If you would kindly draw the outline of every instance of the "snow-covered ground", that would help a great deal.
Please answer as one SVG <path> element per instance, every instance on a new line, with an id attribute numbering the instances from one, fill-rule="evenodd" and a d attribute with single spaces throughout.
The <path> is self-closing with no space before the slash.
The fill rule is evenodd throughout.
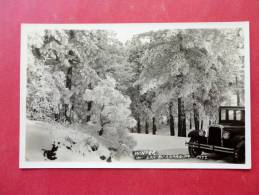
<path id="1" fill-rule="evenodd" d="M 58 150 L 56 152 L 57 161 L 67 162 L 68 161 L 80 162 L 81 161 L 101 161 L 100 157 L 104 155 L 106 159 L 110 156 L 110 152 L 103 146 L 96 142 L 96 140 L 92 137 L 75 130 L 67 128 L 57 124 L 49 124 L 44 122 L 27 120 L 26 131 L 26 161 L 44 161 L 48 160 L 46 156 L 43 156 L 43 150 L 51 150 L 53 142 L 58 146 Z M 91 147 L 97 145 L 99 150 L 93 151 Z M 72 143 L 74 140 L 75 144 Z"/>
<path id="2" fill-rule="evenodd" d="M 53 124 L 37 121 L 32 121 L 28 120 L 26 127 L 26 161 L 45 161 L 49 159 L 43 156 L 43 149 L 50 150 L 54 141 L 56 145 L 60 141 L 59 147 L 56 153 L 57 158 L 56 161 L 69 162 L 99 162 L 101 161 L 106 162 L 99 157 L 103 156 L 107 160 L 111 154 L 104 146 L 96 142 L 95 138 L 77 130 L 67 128 L 57 124 Z M 132 133 L 132 135 L 137 142 L 134 150 L 154 150 L 162 154 L 188 154 L 188 148 L 184 143 L 189 140 L 189 138 L 173 136 L 142 134 Z M 223 156 L 212 154 L 208 154 L 208 160 L 202 160 L 193 158 L 191 159 L 171 159 L 149 160 L 134 160 L 133 156 L 123 157 L 119 159 L 112 159 L 113 162 L 181 162 L 220 163 L 230 162 L 228 158 L 221 160 Z M 91 147 L 95 142 L 98 146 L 98 150 L 93 151 Z M 74 140 L 77 144 L 72 144 Z M 72 141 L 66 136 L 66 133 Z"/>

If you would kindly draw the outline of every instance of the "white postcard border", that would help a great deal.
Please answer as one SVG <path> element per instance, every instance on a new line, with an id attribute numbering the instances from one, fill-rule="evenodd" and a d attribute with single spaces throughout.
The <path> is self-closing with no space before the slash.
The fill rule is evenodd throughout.
<path id="1" fill-rule="evenodd" d="M 245 21 L 246 22 L 221 22 L 187 23 L 129 23 L 101 24 L 21 24 L 21 42 L 20 49 L 21 47 L 20 64 L 20 127 L 19 168 L 163 168 L 198 169 L 251 169 L 251 127 L 250 98 L 251 100 L 250 91 L 250 65 L 249 30 L 249 22 Z M 109 163 L 85 162 L 34 162 L 26 161 L 25 157 L 26 135 L 26 85 L 27 49 L 27 36 L 29 32 L 34 31 L 32 32 L 48 29 L 65 29 L 86 30 L 95 29 L 112 30 L 115 26 L 127 30 L 131 27 L 132 28 L 144 27 L 151 30 L 162 29 L 191 29 L 234 28 L 242 28 L 244 32 L 245 72 L 245 110 L 246 108 L 245 117 L 245 150 L 246 160 L 245 164 L 215 163 L 201 163 L 163 162 L 155 163 L 157 162 L 141 163 L 127 163 L 123 162 L 119 163 L 115 162 Z"/>

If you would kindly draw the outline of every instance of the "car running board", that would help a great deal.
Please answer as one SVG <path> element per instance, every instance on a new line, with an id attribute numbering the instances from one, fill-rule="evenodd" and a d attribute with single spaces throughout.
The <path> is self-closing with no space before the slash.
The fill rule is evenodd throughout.
<path id="1" fill-rule="evenodd" d="M 190 142 L 185 142 L 185 145 L 188 145 L 192 147 L 197 148 L 204 149 L 217 152 L 221 152 L 230 154 L 234 154 L 235 153 L 235 149 L 234 148 L 230 148 L 218 146 L 203 144 L 196 143 Z"/>

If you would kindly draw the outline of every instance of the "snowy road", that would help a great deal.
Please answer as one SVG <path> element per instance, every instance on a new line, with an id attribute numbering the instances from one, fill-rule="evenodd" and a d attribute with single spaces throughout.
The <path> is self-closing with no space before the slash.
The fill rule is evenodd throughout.
<path id="1" fill-rule="evenodd" d="M 180 154 L 187 155 L 188 153 L 188 148 L 185 144 L 186 141 L 189 141 L 189 138 L 173 136 L 154 135 L 148 134 L 149 135 L 144 134 L 140 134 L 134 133 L 133 136 L 137 142 L 137 146 L 133 149 L 136 150 L 154 150 L 158 152 L 161 154 L 172 155 L 176 155 Z M 148 160 L 138 160 L 137 162 L 185 162 L 206 163 L 231 163 L 231 157 L 229 156 L 225 157 L 221 156 L 223 155 L 211 153 L 213 154 L 202 153 L 202 155 L 207 155 L 208 159 L 207 160 L 203 160 L 194 158 L 186 159 L 170 159 Z M 128 158 L 124 160 L 131 161 L 132 161 L 136 162 L 136 160 L 132 160 Z"/>

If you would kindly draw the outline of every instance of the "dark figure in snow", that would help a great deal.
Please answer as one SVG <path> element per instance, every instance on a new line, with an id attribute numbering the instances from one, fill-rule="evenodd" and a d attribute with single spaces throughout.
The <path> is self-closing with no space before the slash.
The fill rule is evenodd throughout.
<path id="1" fill-rule="evenodd" d="M 112 160 L 111 156 L 107 158 L 109 159 L 106 160 L 106 162 L 112 162 Z"/>
<path id="2" fill-rule="evenodd" d="M 55 141 L 52 145 L 52 149 L 51 150 L 41 149 L 45 152 L 43 152 L 43 156 L 48 158 L 50 160 L 56 160 L 57 159 L 56 154 L 57 149 L 58 151 L 58 146 L 60 143 L 59 141 L 57 146 L 55 143 Z"/>

